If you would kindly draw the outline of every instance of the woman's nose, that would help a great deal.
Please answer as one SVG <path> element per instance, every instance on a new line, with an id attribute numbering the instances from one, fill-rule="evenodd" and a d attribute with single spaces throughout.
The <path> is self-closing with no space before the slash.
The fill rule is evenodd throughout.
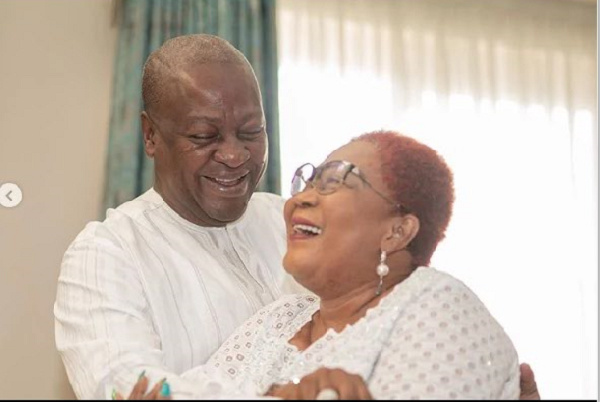
<path id="1" fill-rule="evenodd" d="M 306 207 L 315 206 L 318 202 L 319 194 L 311 183 L 307 183 L 306 188 L 303 190 L 295 194 L 292 198 L 296 206 L 301 207 Z"/>

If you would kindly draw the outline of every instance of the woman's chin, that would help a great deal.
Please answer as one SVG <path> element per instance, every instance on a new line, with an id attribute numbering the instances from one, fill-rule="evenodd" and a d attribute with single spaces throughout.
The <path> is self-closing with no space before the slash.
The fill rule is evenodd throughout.
<path id="1" fill-rule="evenodd" d="M 286 254 L 283 259 L 283 266 L 286 272 L 292 276 L 298 283 L 302 284 L 304 278 L 310 275 L 310 271 L 309 266 L 306 262 L 302 262 L 290 255 Z"/>
<path id="2" fill-rule="evenodd" d="M 283 258 L 282 264 L 285 271 L 289 274 L 293 276 L 294 276 L 294 273 L 297 269 L 296 265 L 294 264 L 292 259 L 288 257 L 288 254 L 286 253 Z"/>

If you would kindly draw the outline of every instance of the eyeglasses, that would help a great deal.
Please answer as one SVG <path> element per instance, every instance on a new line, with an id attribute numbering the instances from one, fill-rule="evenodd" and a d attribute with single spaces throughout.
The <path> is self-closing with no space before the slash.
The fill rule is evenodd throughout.
<path id="1" fill-rule="evenodd" d="M 297 194 L 306 190 L 309 185 L 313 187 L 320 195 L 329 195 L 336 191 L 345 183 L 346 179 L 350 173 L 354 174 L 377 194 L 396 208 L 400 210 L 402 205 L 392 200 L 376 189 L 364 178 L 358 167 L 348 161 L 335 160 L 316 167 L 309 162 L 299 167 L 295 172 L 292 181 L 291 192 L 292 196 Z"/>

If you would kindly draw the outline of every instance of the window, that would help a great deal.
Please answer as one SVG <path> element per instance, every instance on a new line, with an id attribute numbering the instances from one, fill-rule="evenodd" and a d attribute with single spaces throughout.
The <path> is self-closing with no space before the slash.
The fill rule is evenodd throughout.
<path id="1" fill-rule="evenodd" d="M 447 234 L 431 264 L 460 278 L 476 292 L 512 338 L 522 360 L 531 363 L 544 398 L 597 398 L 597 189 L 596 4 L 563 1 L 507 0 L 492 1 L 312 0 L 278 0 L 279 95 L 283 194 L 288 196 L 293 169 L 305 162 L 320 163 L 328 153 L 361 133 L 387 127 L 417 138 L 440 152 L 454 171 L 456 184 L 456 209 Z"/>

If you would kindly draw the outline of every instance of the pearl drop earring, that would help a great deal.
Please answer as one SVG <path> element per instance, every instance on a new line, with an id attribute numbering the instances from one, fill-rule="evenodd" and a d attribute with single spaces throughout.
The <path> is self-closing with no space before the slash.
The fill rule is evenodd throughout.
<path id="1" fill-rule="evenodd" d="M 380 258 L 380 262 L 376 269 L 376 271 L 380 278 L 376 293 L 376 297 L 380 295 L 382 291 L 383 279 L 384 276 L 388 275 L 389 271 L 389 267 L 386 263 L 387 254 L 384 250 L 383 252 L 382 250 Z"/>

